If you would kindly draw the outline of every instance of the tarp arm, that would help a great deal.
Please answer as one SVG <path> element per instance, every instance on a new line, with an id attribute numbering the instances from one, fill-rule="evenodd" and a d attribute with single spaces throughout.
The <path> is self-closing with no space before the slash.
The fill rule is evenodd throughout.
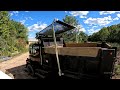
<path id="1" fill-rule="evenodd" d="M 56 40 L 55 32 L 54 27 L 54 23 L 56 20 L 55 18 L 52 24 L 53 35 L 55 47 L 56 58 L 57 60 L 58 68 L 59 72 L 58 73 L 60 77 L 62 74 L 61 70 L 60 65 L 58 54 L 58 52 Z"/>

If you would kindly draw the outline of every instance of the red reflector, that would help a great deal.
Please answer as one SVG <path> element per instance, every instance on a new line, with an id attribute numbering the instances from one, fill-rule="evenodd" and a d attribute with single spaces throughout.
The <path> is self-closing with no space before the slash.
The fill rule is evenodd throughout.
<path id="1" fill-rule="evenodd" d="M 112 52 L 108 53 L 111 55 L 112 55 Z"/>

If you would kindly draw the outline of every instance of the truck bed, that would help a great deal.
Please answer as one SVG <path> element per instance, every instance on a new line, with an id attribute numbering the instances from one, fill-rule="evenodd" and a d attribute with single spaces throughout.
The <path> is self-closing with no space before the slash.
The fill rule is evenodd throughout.
<path id="1" fill-rule="evenodd" d="M 97 57 L 99 53 L 102 48 L 98 47 L 58 47 L 57 50 L 58 48 L 58 53 L 59 55 L 63 55 L 76 56 L 84 56 L 93 57 Z M 44 47 L 44 52 L 50 54 L 55 54 L 55 47 Z"/>
<path id="2" fill-rule="evenodd" d="M 66 43 L 64 47 L 63 46 L 58 44 L 57 50 L 58 48 L 58 54 L 61 55 L 77 56 L 82 56 L 93 57 L 97 57 L 100 53 L 100 51 L 104 49 L 104 50 L 107 50 L 109 48 L 110 51 L 110 47 L 106 44 L 105 44 L 104 48 L 103 48 L 101 44 L 97 43 Z M 53 44 L 52 46 L 44 47 L 42 48 L 44 48 L 44 52 L 50 54 L 55 54 L 55 47 Z"/>

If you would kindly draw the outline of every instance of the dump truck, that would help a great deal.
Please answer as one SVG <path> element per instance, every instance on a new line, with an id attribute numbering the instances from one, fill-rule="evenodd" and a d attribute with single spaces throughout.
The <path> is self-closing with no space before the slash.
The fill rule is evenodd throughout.
<path id="1" fill-rule="evenodd" d="M 38 41 L 39 42 L 30 45 L 29 48 L 29 58 L 27 58 L 26 63 L 26 67 L 30 75 L 39 77 L 41 79 L 67 79 L 65 78 L 70 79 L 111 79 L 113 75 L 114 67 L 116 59 L 116 53 L 117 49 L 116 47 L 112 47 L 106 43 L 105 42 L 97 43 L 90 42 L 80 43 L 66 43 L 61 35 L 61 33 L 63 33 L 67 31 L 75 29 L 77 27 L 68 24 L 59 20 L 54 20 L 50 25 L 41 31 L 37 33 L 36 34 L 36 38 Z"/>

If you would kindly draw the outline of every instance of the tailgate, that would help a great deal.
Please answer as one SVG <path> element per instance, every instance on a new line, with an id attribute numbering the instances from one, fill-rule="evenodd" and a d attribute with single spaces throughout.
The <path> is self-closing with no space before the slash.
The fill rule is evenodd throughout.
<path id="1" fill-rule="evenodd" d="M 107 77 L 111 77 L 113 72 L 114 66 L 116 55 L 116 49 L 102 49 L 101 55 L 100 66 L 100 75 Z"/>

